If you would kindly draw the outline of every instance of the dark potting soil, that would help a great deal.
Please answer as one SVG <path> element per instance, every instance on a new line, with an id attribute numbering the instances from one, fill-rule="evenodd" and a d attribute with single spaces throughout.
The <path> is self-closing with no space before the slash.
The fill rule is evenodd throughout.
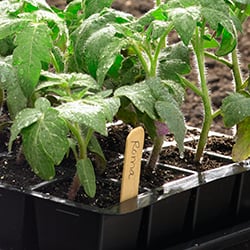
<path id="1" fill-rule="evenodd" d="M 102 207 L 108 207 L 119 202 L 120 188 L 120 182 L 122 177 L 123 159 L 118 160 L 117 156 L 121 156 L 125 149 L 126 138 L 132 127 L 119 123 L 108 128 L 108 137 L 98 136 L 97 137 L 101 145 L 105 150 L 104 152 L 108 162 L 105 171 L 100 175 L 96 167 L 97 183 L 97 193 L 95 198 L 91 199 L 87 198 L 86 194 L 81 190 L 78 196 L 77 201 L 91 205 L 95 205 Z M 22 189 L 42 182 L 42 180 L 34 174 L 24 158 L 17 160 L 13 155 L 20 155 L 20 137 L 15 143 L 13 154 L 9 155 L 4 151 L 0 158 L 0 179 L 2 183 L 7 183 Z M 161 152 L 159 161 L 162 163 L 192 170 L 197 170 L 197 168 L 202 171 L 220 166 L 225 165 L 224 161 L 216 159 L 216 157 L 205 155 L 201 165 L 194 165 L 194 153 L 188 150 L 185 151 L 184 158 L 180 158 L 179 150 L 176 147 L 172 146 L 165 149 Z M 185 177 L 186 173 L 163 167 L 158 167 L 150 172 L 145 166 L 145 161 L 142 165 L 140 185 L 142 190 L 144 188 L 150 189 L 158 187 L 167 182 L 180 178 Z M 60 166 L 56 167 L 56 177 L 62 177 L 74 173 L 75 169 L 75 163 L 71 156 L 62 162 Z M 59 195 L 58 192 L 62 194 L 61 198 L 66 198 L 67 193 L 69 186 L 69 181 L 63 188 L 62 193 L 59 189 L 59 185 L 56 186 L 56 193 L 50 190 L 45 192 L 55 195 Z M 222 150 L 225 146 L 223 142 L 218 142 L 216 138 L 209 140 L 209 144 L 211 148 L 222 146 Z M 193 138 L 199 134 L 198 130 L 192 129 L 187 132 L 187 136 Z M 5 150 L 8 143 L 9 135 L 8 131 L 4 132 L 6 142 L 4 140 Z M 172 142 L 174 138 L 172 134 L 165 137 L 167 141 Z M 150 146 L 153 144 L 147 135 L 146 145 Z M 115 179 L 116 182 L 104 181 L 100 181 L 100 177 L 104 180 Z M 146 152 L 143 157 L 147 160 L 150 153 Z"/>
<path id="2" fill-rule="evenodd" d="M 97 193 L 94 199 L 88 198 L 82 189 L 79 192 L 76 201 L 91 205 L 96 205 L 100 207 L 109 207 L 119 202 L 120 190 L 120 183 L 122 176 L 123 160 L 118 158 L 123 152 L 124 154 L 126 137 L 132 128 L 129 126 L 121 123 L 108 128 L 108 137 L 96 136 L 100 141 L 101 146 L 104 147 L 107 160 L 107 166 L 105 171 L 100 175 L 96 167 L 97 183 Z M 7 154 L 8 143 L 10 134 L 8 129 L 0 131 L 2 149 L 1 147 L 0 164 L 0 183 L 7 184 L 22 189 L 41 183 L 43 180 L 34 174 L 21 152 L 21 138 L 18 138 L 15 142 L 11 154 Z M 160 186 L 167 182 L 187 176 L 187 173 L 163 167 L 158 167 L 151 171 L 144 167 L 146 165 L 144 161 L 142 167 L 140 184 L 142 193 L 143 188 L 152 189 Z M 56 168 L 56 178 L 72 175 L 75 170 L 75 162 L 71 155 L 67 158 Z M 66 199 L 69 186 L 69 182 L 62 186 L 62 190 L 59 192 L 59 187 L 61 183 L 57 185 L 54 191 L 45 191 Z M 148 137 L 146 145 L 152 146 L 152 143 Z M 93 159 L 95 167 L 95 161 L 94 156 L 90 154 L 90 157 Z M 169 136 L 169 140 L 173 140 L 173 136 Z M 108 181 L 110 179 L 114 179 L 117 181 Z"/>
<path id="3" fill-rule="evenodd" d="M 199 163 L 195 162 L 195 152 L 188 149 L 185 150 L 183 156 L 181 156 L 177 147 L 175 146 L 171 146 L 164 148 L 161 152 L 159 158 L 159 162 L 164 164 L 171 165 L 181 168 L 188 169 L 194 171 L 204 171 L 221 167 L 222 166 L 232 163 L 231 159 L 221 158 L 213 155 L 207 154 L 205 153 L 202 159 L 201 163 Z M 148 157 L 150 153 L 149 152 L 145 152 L 143 157 Z"/>
<path id="4" fill-rule="evenodd" d="M 210 136 L 207 141 L 206 147 L 205 149 L 206 151 L 210 151 L 227 156 L 231 156 L 232 152 L 232 148 L 235 142 L 233 137 L 223 136 Z M 187 146 L 195 149 L 197 146 L 197 140 L 193 140 L 191 141 L 185 142 L 185 146 Z"/>
<path id="5" fill-rule="evenodd" d="M 80 188 L 74 201 L 84 204 L 92 206 L 96 206 L 100 208 L 107 208 L 119 203 L 120 196 L 120 192 L 122 173 L 122 161 L 110 164 L 103 175 L 97 178 L 96 181 L 97 188 L 95 197 L 91 198 L 87 196 L 82 187 Z M 145 164 L 142 164 L 141 176 L 140 181 L 139 193 L 142 193 L 151 189 L 159 187 L 165 183 L 179 179 L 190 175 L 190 173 L 180 171 L 166 167 L 162 166 L 158 167 L 154 170 L 152 172 L 145 168 Z M 37 191 L 50 195 L 66 199 L 71 182 L 73 178 L 65 178 L 51 183 L 50 185 L 46 185 L 37 189 Z"/>
<path id="6" fill-rule="evenodd" d="M 125 150 L 126 139 L 129 133 L 133 128 L 131 125 L 125 124 L 124 123 L 120 121 L 116 121 L 107 128 L 108 132 L 108 136 L 104 136 L 99 134 L 96 134 L 96 136 L 102 149 L 104 150 L 104 154 L 106 158 L 108 161 L 112 161 L 113 158 L 117 158 L 117 153 L 122 154 L 124 154 Z M 146 148 L 152 146 L 152 141 L 148 134 L 146 132 L 145 134 L 145 139 L 143 147 Z"/>
<path id="7" fill-rule="evenodd" d="M 106 208 L 118 203 L 119 201 L 120 190 L 120 186 L 117 182 L 110 180 L 101 179 L 97 179 L 96 182 L 97 188 L 95 197 L 93 198 L 88 197 L 84 191 L 82 187 L 81 187 L 76 196 L 75 201 L 76 202 L 87 205 L 94 206 L 101 208 Z M 69 188 L 71 184 L 72 178 L 65 178 L 67 179 L 56 181 L 54 182 L 49 185 L 38 188 L 36 191 L 38 191 L 48 195 L 52 195 L 56 197 L 61 197 L 59 198 L 67 199 L 68 196 L 67 196 Z"/>
<path id="8" fill-rule="evenodd" d="M 23 189 L 36 184 L 40 183 L 42 180 L 32 172 L 30 168 L 26 162 L 25 163 L 21 165 L 17 165 L 16 163 L 16 159 L 15 159 L 8 157 L 0 157 L 0 182 L 4 184 L 8 184 L 14 187 L 19 187 L 17 188 Z"/>
<path id="9" fill-rule="evenodd" d="M 195 155 L 195 151 L 185 150 L 184 155 L 184 157 L 180 157 L 180 155 L 178 149 L 171 146 L 170 147 L 163 150 L 160 155 L 159 162 L 176 166 L 178 167 L 196 171 L 204 171 L 221 167 L 222 166 L 232 163 L 232 161 L 228 159 L 222 158 L 215 156 L 204 153 L 201 163 L 198 163 L 194 161 Z"/>
<path id="10" fill-rule="evenodd" d="M 26 189 L 32 186 L 40 183 L 44 181 L 34 173 L 29 165 L 26 160 L 23 159 L 21 162 L 17 162 L 17 159 L 13 156 L 9 155 L 6 153 L 7 154 L 2 154 L 2 156 L 0 156 L 0 183 L 6 184 L 10 185 L 19 189 Z M 73 163 L 72 162 L 68 162 L 67 159 L 62 163 L 62 166 L 60 166 L 56 167 L 56 177 L 63 177 L 64 175 L 68 175 L 69 171 L 73 172 L 72 171 L 72 166 L 68 165 Z"/>

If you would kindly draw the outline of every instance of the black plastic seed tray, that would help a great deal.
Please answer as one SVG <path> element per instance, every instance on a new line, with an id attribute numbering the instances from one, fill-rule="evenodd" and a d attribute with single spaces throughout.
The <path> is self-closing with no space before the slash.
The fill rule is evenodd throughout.
<path id="1" fill-rule="evenodd" d="M 194 239 L 190 241 L 167 248 L 161 250 L 218 250 L 245 250 L 250 249 L 250 221 L 245 222 L 214 233 L 208 234 L 199 238 Z"/>

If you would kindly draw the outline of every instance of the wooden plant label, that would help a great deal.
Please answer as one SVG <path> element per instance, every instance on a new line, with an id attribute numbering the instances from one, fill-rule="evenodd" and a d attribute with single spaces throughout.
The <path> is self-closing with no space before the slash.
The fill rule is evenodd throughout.
<path id="1" fill-rule="evenodd" d="M 124 162 L 122 179 L 121 188 L 120 202 L 130 199 L 136 196 L 137 196 L 139 187 L 140 174 L 141 170 L 141 163 L 142 153 L 144 142 L 144 129 L 141 127 L 136 127 L 131 131 L 127 137 L 126 141 L 125 154 Z"/>

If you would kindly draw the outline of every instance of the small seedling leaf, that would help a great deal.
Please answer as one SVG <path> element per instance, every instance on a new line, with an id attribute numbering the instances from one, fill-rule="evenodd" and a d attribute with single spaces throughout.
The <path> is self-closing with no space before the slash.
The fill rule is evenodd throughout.
<path id="1" fill-rule="evenodd" d="M 231 127 L 237 124 L 238 124 L 245 119 L 245 118 L 250 116 L 250 98 L 246 97 L 245 96 L 238 93 L 235 93 L 230 95 L 223 100 L 221 109 L 224 121 L 225 126 L 227 127 Z"/>
<path id="2" fill-rule="evenodd" d="M 236 138 L 236 142 L 234 146 L 233 145 L 232 156 L 233 160 L 237 162 L 247 159 L 250 155 L 250 117 L 248 117 L 238 124 Z"/>
<path id="3" fill-rule="evenodd" d="M 79 177 L 81 185 L 83 186 L 84 190 L 88 196 L 92 198 L 95 196 L 96 190 L 96 182 L 94 169 L 91 161 L 88 157 L 87 159 L 82 159 L 78 160 L 76 165 L 77 167 L 77 173 Z"/>
<path id="4" fill-rule="evenodd" d="M 7 94 L 7 100 L 8 110 L 12 119 L 14 119 L 14 118 L 19 111 L 26 107 L 27 101 L 27 100 L 23 93 L 16 75 L 16 72 L 13 66 L 7 63 L 0 61 L 1 74 L 0 79 L 0 86 L 1 86 L 6 90 Z"/>
<path id="5" fill-rule="evenodd" d="M 9 143 L 9 150 L 11 150 L 13 141 L 14 141 L 23 129 L 28 127 L 34 123 L 42 116 L 42 112 L 39 110 L 30 108 L 26 108 L 19 112 L 16 117 L 12 126 L 11 127 L 11 135 Z"/>
<path id="6" fill-rule="evenodd" d="M 92 136 L 90 141 L 88 145 L 88 150 L 96 154 L 99 158 L 101 162 L 100 162 L 103 168 L 106 166 L 106 159 L 103 152 L 98 140 L 97 139 L 95 136 Z"/>
<path id="7" fill-rule="evenodd" d="M 235 37 L 232 36 L 231 33 L 228 32 L 224 29 L 222 33 L 222 40 L 221 40 L 219 49 L 217 50 L 215 54 L 218 56 L 224 56 L 228 54 L 234 50 L 236 46 L 237 42 L 235 38 Z"/>

